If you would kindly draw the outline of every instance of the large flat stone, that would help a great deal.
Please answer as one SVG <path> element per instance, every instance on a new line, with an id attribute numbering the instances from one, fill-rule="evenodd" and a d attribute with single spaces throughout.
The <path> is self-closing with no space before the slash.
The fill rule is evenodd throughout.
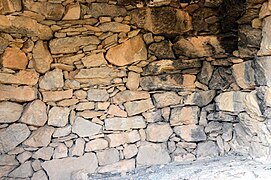
<path id="1" fill-rule="evenodd" d="M 123 66 L 128 65 L 141 60 L 146 60 L 147 58 L 147 50 L 145 46 L 145 44 L 141 36 L 137 36 L 121 44 L 109 49 L 106 55 L 106 59 L 111 63 L 114 65 L 119 66 Z"/>
<path id="2" fill-rule="evenodd" d="M 130 27 L 129 25 L 116 22 L 105 22 L 107 23 L 103 23 L 97 27 L 100 29 L 102 30 L 100 31 L 107 32 L 111 32 L 118 33 L 122 32 L 127 33 L 130 31 Z"/>
<path id="3" fill-rule="evenodd" d="M 30 130 L 28 128 L 25 124 L 20 124 L 16 123 L 9 126 L 9 127 L 0 131 L 0 153 L 6 153 L 11 150 L 15 148 L 18 145 L 27 139 L 30 134 Z"/>
<path id="4" fill-rule="evenodd" d="M 2 16 L 1 14 L 0 19 L 0 29 L 2 32 L 11 33 L 18 33 L 28 37 L 38 37 L 43 40 L 48 40 L 52 38 L 53 36 L 52 30 L 48 27 L 48 26 L 37 23 L 38 22 L 34 20 L 27 17 L 19 16 L 12 16 L 10 15 L 6 16 Z"/>
<path id="5" fill-rule="evenodd" d="M 16 70 L 22 70 L 26 69 L 27 63 L 28 65 L 28 60 L 25 53 L 18 48 L 16 47 L 12 48 L 6 48 L 4 53 L 2 57 L 1 56 L 1 61 L 0 61 L 3 67 L 4 67 Z"/>
<path id="6" fill-rule="evenodd" d="M 55 70 L 47 72 L 44 76 L 40 78 L 39 85 L 40 88 L 46 90 L 56 90 L 63 87 L 64 86 L 64 82 L 62 70 L 58 69 L 55 69 Z"/>
<path id="7" fill-rule="evenodd" d="M 70 109 L 66 107 L 52 107 L 49 112 L 48 119 L 48 125 L 49 125 L 57 127 L 62 127 L 66 126 L 66 123 L 67 125 L 69 119 Z"/>
<path id="8" fill-rule="evenodd" d="M 182 126 L 178 126 L 174 127 L 174 132 L 179 136 L 185 141 L 190 142 L 196 142 L 205 141 L 207 139 L 206 135 L 204 131 L 204 127 L 203 126 L 195 125 L 184 125 Z"/>
<path id="9" fill-rule="evenodd" d="M 145 91 L 136 91 L 124 90 L 126 91 L 122 91 L 115 95 L 112 99 L 113 103 L 120 104 L 125 103 L 123 102 L 128 102 L 138 100 L 146 99 L 150 98 L 150 96 L 149 92 Z"/>
<path id="10" fill-rule="evenodd" d="M 128 116 L 131 116 L 139 114 L 151 109 L 154 108 L 153 104 L 151 100 L 152 99 L 145 99 L 147 100 L 136 101 L 128 102 L 124 103 L 125 108 L 128 114 Z"/>
<path id="11" fill-rule="evenodd" d="M 60 100 L 72 98 L 73 92 L 73 90 L 71 89 L 63 91 L 46 91 L 42 92 L 43 100 L 45 102 L 51 102 L 60 101 Z"/>
<path id="12" fill-rule="evenodd" d="M 144 118 L 141 116 L 133 116 L 135 117 L 120 118 L 114 117 L 116 118 L 109 118 L 105 119 L 105 130 L 123 130 L 136 129 L 145 128 L 146 126 L 146 124 Z"/>
<path id="13" fill-rule="evenodd" d="M 32 86 L 36 84 L 37 84 L 39 78 L 39 74 L 34 71 L 19 71 L 18 73 L 14 74 L 0 73 L 0 83 L 5 84 L 13 84 L 24 85 L 28 85 Z"/>
<path id="14" fill-rule="evenodd" d="M 146 129 L 146 137 L 148 141 L 153 142 L 164 142 L 168 141 L 169 137 L 172 135 L 173 131 L 171 128 L 169 124 L 149 124 Z"/>
<path id="15" fill-rule="evenodd" d="M 170 124 L 174 126 L 177 125 L 181 125 L 186 124 L 184 125 L 191 124 L 196 124 L 198 123 L 198 119 L 200 111 L 200 109 L 196 106 L 184 106 L 186 107 L 181 107 L 173 108 L 171 112 L 170 119 Z"/>
<path id="16" fill-rule="evenodd" d="M 126 16 L 127 12 L 125 8 L 123 6 L 111 5 L 110 5 L 106 3 L 91 3 L 89 7 L 89 11 L 88 14 L 92 15 L 94 17 L 107 16 L 113 17 L 120 16 Z"/>
<path id="17" fill-rule="evenodd" d="M 32 132 L 31 136 L 25 141 L 23 143 L 24 145 L 32 147 L 40 147 L 47 146 L 51 141 L 51 137 L 55 130 L 53 127 L 47 126 L 43 126 Z"/>
<path id="18" fill-rule="evenodd" d="M 37 98 L 37 89 L 33 87 L 25 86 L 16 87 L 12 86 L 4 85 L 0 85 L 0 101 L 5 101 L 9 100 L 13 101 L 24 102 L 31 101 Z"/>
<path id="19" fill-rule="evenodd" d="M 105 89 L 92 89 L 88 90 L 88 100 L 93 101 L 107 101 L 109 99 L 109 95 Z"/>
<path id="20" fill-rule="evenodd" d="M 97 170 L 97 172 L 101 173 L 114 172 L 119 172 L 119 173 L 131 171 L 135 169 L 135 159 L 131 159 L 127 160 L 122 160 L 118 162 L 111 164 L 100 167 Z"/>
<path id="21" fill-rule="evenodd" d="M 85 119 L 80 117 L 77 117 L 72 127 L 72 132 L 77 134 L 81 137 L 89 137 L 93 136 L 102 132 L 102 126 Z"/>
<path id="22" fill-rule="evenodd" d="M 100 166 L 105 165 L 106 165 L 118 162 L 120 160 L 119 158 L 120 154 L 119 156 L 119 152 L 118 150 L 114 148 L 109 148 L 111 149 L 102 150 L 104 151 L 99 151 L 95 154 L 97 154 L 98 161 Z"/>
<path id="23" fill-rule="evenodd" d="M 182 104 L 182 102 L 183 98 L 176 93 L 174 92 L 166 92 L 162 93 L 157 93 L 153 95 L 153 98 L 155 103 L 154 103 L 157 108 L 161 108 L 166 107 L 171 105 L 175 105 Z"/>
<path id="24" fill-rule="evenodd" d="M 255 78 L 257 83 L 255 84 L 262 86 L 266 86 L 271 87 L 271 75 L 270 77 L 271 66 L 270 62 L 271 60 L 271 56 L 267 56 L 263 57 L 260 57 L 256 58 L 255 63 Z"/>
<path id="25" fill-rule="evenodd" d="M 260 49 L 257 54 L 259 56 L 270 56 L 271 54 L 271 41 L 270 43 L 271 34 L 270 30 L 271 26 L 271 16 L 267 16 L 269 17 L 264 18 L 263 22 L 262 35 L 262 40 L 261 44 Z"/>
<path id="26" fill-rule="evenodd" d="M 60 159 L 56 159 L 49 161 L 47 161 L 41 164 L 43 168 L 44 168 L 48 175 L 50 180 L 70 179 L 71 176 L 73 172 L 76 172 L 82 170 L 86 171 L 88 173 L 94 173 L 97 167 L 98 167 L 98 163 L 97 158 L 94 153 L 84 153 L 86 154 L 82 156 L 77 158 L 75 157 L 71 157 Z"/>
<path id="27" fill-rule="evenodd" d="M 11 123 L 15 122 L 19 119 L 21 115 L 23 110 L 23 106 L 19 104 L 11 102 L 0 102 L 0 123 Z"/>

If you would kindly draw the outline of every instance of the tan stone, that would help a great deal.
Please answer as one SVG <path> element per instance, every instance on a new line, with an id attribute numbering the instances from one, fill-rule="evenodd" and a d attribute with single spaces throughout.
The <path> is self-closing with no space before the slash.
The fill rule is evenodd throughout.
<path id="1" fill-rule="evenodd" d="M 65 14 L 62 20 L 75 20 L 80 19 L 80 15 L 81 11 L 80 5 L 78 2 L 77 4 L 69 5 L 66 7 L 67 9 Z"/>
<path id="2" fill-rule="evenodd" d="M 20 11 L 22 9 L 22 5 L 21 0 L 4 0 L 0 1 L 0 14 L 4 14 L 11 13 L 18 11 Z"/>
<path id="3" fill-rule="evenodd" d="M 156 107 L 159 108 L 166 107 L 171 105 L 175 105 L 182 104 L 183 98 L 176 93 L 174 92 L 166 92 L 162 93 L 157 93 L 153 95 L 154 100 L 155 104 Z"/>
<path id="4" fill-rule="evenodd" d="M 19 104 L 11 102 L 0 102 L 0 123 L 11 123 L 15 122 L 19 119 L 21 115 L 23 110 L 23 106 Z"/>
<path id="5" fill-rule="evenodd" d="M 86 143 L 85 151 L 87 152 L 101 150 L 106 149 L 108 146 L 108 141 L 104 139 L 100 138 L 96 139 L 95 139 Z"/>
<path id="6" fill-rule="evenodd" d="M 195 86 L 196 77 L 195 75 L 185 74 L 183 76 L 183 85 L 185 89 L 193 89 L 197 86 Z"/>
<path id="7" fill-rule="evenodd" d="M 109 144 L 109 147 L 117 147 L 124 144 L 129 143 L 134 143 L 140 140 L 140 135 L 137 130 L 134 130 L 130 132 L 125 132 L 114 134 L 109 134 L 105 136 L 105 139 L 108 140 Z"/>
<path id="8" fill-rule="evenodd" d="M 44 126 L 32 132 L 31 136 L 25 141 L 23 143 L 24 145 L 32 147 L 41 147 L 48 146 L 51 141 L 51 137 L 55 130 L 53 127 L 48 126 Z"/>
<path id="9" fill-rule="evenodd" d="M 94 102 L 82 102 L 76 105 L 76 110 L 78 111 L 89 110 L 94 109 Z"/>
<path id="10" fill-rule="evenodd" d="M 50 102 L 59 101 L 64 99 L 68 99 L 72 97 L 73 93 L 73 90 L 71 89 L 63 91 L 46 91 L 42 92 L 43 100 L 45 102 Z"/>
<path id="11" fill-rule="evenodd" d="M 75 105 L 80 101 L 77 99 L 67 99 L 63 100 L 57 103 L 58 106 L 66 107 Z"/>
<path id="12" fill-rule="evenodd" d="M 154 108 L 153 104 L 151 100 L 152 99 L 149 99 L 145 100 L 129 102 L 124 103 L 125 108 L 128 114 L 128 116 L 132 116 L 138 114 L 139 114 L 146 111 L 151 109 Z"/>
<path id="13" fill-rule="evenodd" d="M 58 61 L 58 62 L 63 63 L 69 65 L 73 65 L 74 63 L 75 62 L 80 61 L 84 56 L 84 54 L 76 54 L 78 55 L 71 56 L 67 56 L 61 57 Z"/>
<path id="14" fill-rule="evenodd" d="M 50 66 L 53 61 L 53 59 L 49 51 L 46 43 L 40 40 L 38 41 L 37 41 L 33 49 L 33 54 L 34 66 L 37 72 L 42 73 L 44 73 L 50 70 Z"/>
<path id="15" fill-rule="evenodd" d="M 39 82 L 39 86 L 41 89 L 48 90 L 56 90 L 63 87 L 64 86 L 64 82 L 62 70 L 58 69 L 55 69 L 55 70 L 47 72 L 40 80 Z"/>
<path id="16" fill-rule="evenodd" d="M 14 74 L 0 73 L 0 83 L 5 84 L 13 84 L 24 85 L 28 85 L 32 86 L 36 84 L 37 84 L 39 78 L 39 74 L 34 71 L 19 71 L 18 73 Z"/>
<path id="17" fill-rule="evenodd" d="M 90 110 L 84 110 L 83 112 L 79 112 L 77 113 L 79 117 L 80 116 L 87 119 L 92 119 L 93 118 L 102 116 L 104 113 L 103 111 L 96 111 L 92 110 L 94 111 Z"/>
<path id="18" fill-rule="evenodd" d="M 140 74 L 133 72 L 129 72 L 128 75 L 127 84 L 126 82 L 126 87 L 131 90 L 137 90 L 137 89 L 139 86 L 140 78 Z"/>
<path id="19" fill-rule="evenodd" d="M 168 141 L 169 137 L 173 134 L 173 130 L 171 128 L 169 124 L 149 124 L 146 129 L 147 140 L 151 142 L 164 142 Z"/>
<path id="20" fill-rule="evenodd" d="M 121 104 L 125 102 L 128 102 L 137 100 L 146 99 L 150 98 L 150 96 L 149 92 L 145 91 L 132 91 L 127 90 L 123 91 L 117 94 L 113 97 L 113 103 L 117 104 Z"/>
<path id="21" fill-rule="evenodd" d="M 146 60 L 147 58 L 147 50 L 145 46 L 144 42 L 141 36 L 137 36 L 119 45 L 109 49 L 106 55 L 106 59 L 111 63 L 114 65 L 119 66 L 123 66 L 128 65 L 141 60 Z"/>
<path id="22" fill-rule="evenodd" d="M 254 88 L 255 86 L 254 70 L 252 66 L 252 61 L 245 61 L 245 62 L 237 64 L 234 64 L 232 67 L 233 70 L 233 74 L 235 78 L 236 82 L 241 88 L 245 89 Z"/>
<path id="23" fill-rule="evenodd" d="M 23 35 L 21 36 L 36 37 L 37 37 L 43 40 L 48 40 L 52 38 L 53 36 L 52 30 L 48 27 L 48 26 L 37 23 L 38 22 L 34 20 L 26 17 L 20 16 L 10 16 L 12 15 L 4 16 L 0 15 L 0 22 L 1 26 L 0 27 L 0 31 L 8 33 L 18 33 Z"/>
<path id="24" fill-rule="evenodd" d="M 125 145 L 123 152 L 125 159 L 129 159 L 133 157 L 138 153 L 138 149 L 136 145 L 134 144 L 130 144 L 126 146 Z"/>
<path id="25" fill-rule="evenodd" d="M 102 151 L 99 151 L 96 153 L 98 160 L 100 166 L 111 164 L 119 161 L 120 160 L 119 157 L 119 151 L 117 149 L 113 148 L 105 150 Z"/>
<path id="26" fill-rule="evenodd" d="M 184 140 L 184 141 L 193 142 L 205 141 L 206 139 L 206 134 L 205 134 L 203 126 L 193 125 L 184 125 L 182 126 L 178 126 L 174 127 L 174 132 Z"/>
<path id="27" fill-rule="evenodd" d="M 97 27 L 101 29 L 101 31 L 106 32 L 110 31 L 111 32 L 124 32 L 126 33 L 130 31 L 130 26 L 128 25 L 116 22 L 106 22 L 108 23 L 103 23 Z"/>
<path id="28" fill-rule="evenodd" d="M 111 115 L 113 115 L 119 117 L 127 117 L 127 112 L 121 109 L 117 106 L 115 105 L 111 105 L 109 108 L 108 112 L 107 113 Z"/>
<path id="29" fill-rule="evenodd" d="M 9 100 L 13 101 L 24 102 L 31 101 L 37 98 L 37 89 L 32 87 L 24 86 L 17 87 L 5 85 L 0 85 L 0 101 L 5 101 Z"/>
<path id="30" fill-rule="evenodd" d="M 170 119 L 170 124 L 173 125 L 193 124 L 197 124 L 198 122 L 199 113 L 200 111 L 198 107 L 197 106 L 193 106 L 191 107 L 187 106 L 185 107 L 179 107 L 172 109 Z"/>
<path id="31" fill-rule="evenodd" d="M 4 67 L 16 70 L 21 70 L 26 69 L 27 63 L 28 65 L 28 60 L 24 52 L 23 52 L 18 48 L 14 47 L 16 48 L 6 48 L 6 49 L 2 57 L 2 60 L 1 60 L 3 67 Z"/>
<path id="32" fill-rule="evenodd" d="M 82 58 L 82 61 L 85 67 L 89 68 L 90 67 L 96 67 L 107 64 L 107 63 L 104 57 L 103 53 L 100 53 L 96 54 L 91 54 Z"/>

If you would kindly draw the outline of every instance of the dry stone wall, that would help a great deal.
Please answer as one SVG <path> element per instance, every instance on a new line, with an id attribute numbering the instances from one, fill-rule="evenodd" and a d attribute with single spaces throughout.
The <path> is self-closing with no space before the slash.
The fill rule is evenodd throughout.
<path id="1" fill-rule="evenodd" d="M 135 0 L 47 0 L 1 0 L 0 5 L 0 52 L 1 56 L 0 87 L 0 177 L 7 179 L 19 178 L 26 179 L 87 179 L 89 173 L 121 172 L 131 170 L 136 167 L 187 161 L 222 155 L 233 152 L 248 153 L 256 158 L 267 159 L 270 153 L 271 83 L 270 74 L 271 70 L 270 19 L 271 9 L 270 2 L 262 0 L 233 1 L 229 0 L 219 1 L 208 0 L 194 1 L 160 0 L 143 1 Z"/>

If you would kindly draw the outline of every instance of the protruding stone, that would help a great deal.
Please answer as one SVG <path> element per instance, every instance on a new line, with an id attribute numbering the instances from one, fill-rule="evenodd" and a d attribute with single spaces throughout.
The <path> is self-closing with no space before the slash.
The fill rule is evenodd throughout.
<path id="1" fill-rule="evenodd" d="M 93 101 L 107 101 L 109 99 L 109 95 L 105 89 L 92 89 L 88 90 L 88 100 Z"/>
<path id="2" fill-rule="evenodd" d="M 81 11 L 80 4 L 78 3 L 74 4 L 71 4 L 66 7 L 66 12 L 62 20 L 76 20 L 80 19 Z"/>
<path id="3" fill-rule="evenodd" d="M 0 85 L 0 101 L 6 101 L 8 100 L 20 102 L 24 102 L 31 101 L 37 98 L 37 89 L 33 87 L 25 86 L 16 87 L 12 86 L 4 85 Z"/>
<path id="4" fill-rule="evenodd" d="M 271 16 L 267 16 L 269 17 L 264 18 L 263 23 L 262 34 L 262 38 L 261 45 L 260 49 L 257 54 L 259 56 L 270 56 L 271 54 L 271 44 L 269 40 L 271 38 L 271 34 L 269 30 L 270 30 L 271 26 L 270 24 L 271 20 Z"/>
<path id="5" fill-rule="evenodd" d="M 30 134 L 30 130 L 28 128 L 25 124 L 20 124 L 16 123 L 9 126 L 9 127 L 5 129 L 0 131 L 0 153 L 6 153 L 14 148 L 25 140 L 27 139 Z"/>
<path id="6" fill-rule="evenodd" d="M 48 49 L 47 43 L 44 42 L 40 40 L 38 41 L 37 41 L 33 49 L 33 54 L 34 66 L 37 72 L 42 73 L 44 73 L 50 70 L 50 66 L 53 61 L 53 59 Z"/>
<path id="7" fill-rule="evenodd" d="M 138 149 L 136 145 L 134 144 L 130 144 L 126 146 L 125 145 L 123 152 L 125 159 L 129 159 L 133 157 L 138 153 Z"/>
<path id="8" fill-rule="evenodd" d="M 26 69 L 27 63 L 28 65 L 28 60 L 24 52 L 22 52 L 19 48 L 13 47 L 15 48 L 6 48 L 6 49 L 2 57 L 1 63 L 3 66 L 4 67 L 16 70 L 22 70 Z M 1 18 L 0 21 L 1 23 Z"/>
<path id="9" fill-rule="evenodd" d="M 80 170 L 84 170 L 89 173 L 94 173 L 97 167 L 98 167 L 98 163 L 97 158 L 94 153 L 87 153 L 82 156 L 77 158 L 75 157 L 71 157 L 60 159 L 56 159 L 42 163 L 42 167 L 44 168 L 48 175 L 50 180 L 64 179 L 68 179 L 71 177 L 72 173 Z"/>
<path id="10" fill-rule="evenodd" d="M 193 125 L 184 125 L 182 126 L 178 126 L 174 127 L 174 132 L 184 140 L 184 141 L 193 142 L 205 141 L 207 138 L 205 133 L 204 130 L 203 126 Z"/>
<path id="11" fill-rule="evenodd" d="M 69 119 L 70 109 L 66 107 L 55 107 L 51 108 L 49 112 L 48 125 L 59 127 L 63 127 L 67 125 Z"/>
<path id="12" fill-rule="evenodd" d="M 22 70 L 15 74 L 1 73 L 0 74 L 0 83 L 5 84 L 13 84 L 24 85 L 28 85 L 32 86 L 37 84 L 39 78 L 39 74 L 34 71 L 26 71 Z"/>
<path id="13" fill-rule="evenodd" d="M 146 130 L 147 140 L 153 142 L 166 142 L 169 138 L 172 135 L 173 131 L 169 125 L 170 124 L 149 124 Z"/>
<path id="14" fill-rule="evenodd" d="M 41 79 L 39 83 L 40 88 L 46 90 L 56 90 L 63 87 L 64 86 L 64 82 L 62 70 L 58 69 L 55 69 L 55 70 L 47 72 Z"/>
<path id="15" fill-rule="evenodd" d="M 146 126 L 146 124 L 144 118 L 141 116 L 133 116 L 135 117 L 121 118 L 111 118 L 105 119 L 105 130 L 123 130 L 136 129 L 145 128 Z"/>
<path id="16" fill-rule="evenodd" d="M 53 137 L 61 137 L 69 135 L 71 132 L 71 125 L 67 125 L 66 127 L 60 128 L 56 128 L 55 133 L 54 131 Z"/>
<path id="17" fill-rule="evenodd" d="M 106 59 L 111 63 L 114 65 L 119 66 L 123 66 L 128 65 L 141 60 L 146 60 L 147 58 L 147 50 L 144 43 L 143 38 L 142 40 L 141 36 L 137 36 L 119 45 L 109 49 L 106 55 Z"/>
<path id="18" fill-rule="evenodd" d="M 72 132 L 77 134 L 81 137 L 86 137 L 90 136 L 90 137 L 100 133 L 102 129 L 102 126 L 92 122 L 84 119 L 85 118 L 77 117 L 72 127 Z"/>
<path id="19" fill-rule="evenodd" d="M 37 37 L 43 40 L 48 40 L 52 38 L 53 36 L 52 30 L 48 27 L 48 26 L 37 23 L 38 22 L 30 18 L 22 16 L 10 16 L 12 15 L 5 16 L 1 15 L 0 18 L 1 25 L 0 27 L 0 31 L 8 33 L 18 33 L 22 35 L 22 36 L 33 37 Z"/>
<path id="20" fill-rule="evenodd" d="M 76 138 L 75 145 L 70 149 L 69 154 L 71 156 L 79 156 L 79 157 L 83 155 L 84 154 L 85 142 L 83 138 L 78 138 L 77 140 Z"/>
<path id="21" fill-rule="evenodd" d="M 0 123 L 11 123 L 15 122 L 19 119 L 21 115 L 23 110 L 23 106 L 19 104 L 10 102 L 0 102 Z"/>
<path id="22" fill-rule="evenodd" d="M 151 109 L 154 107 L 152 102 L 151 99 L 146 99 L 148 100 L 145 100 L 129 102 L 124 103 L 125 108 L 128 114 L 128 116 L 131 116 L 136 115 Z"/>
<path id="23" fill-rule="evenodd" d="M 181 107 L 173 108 L 171 112 L 170 120 L 170 124 L 174 126 L 179 125 L 181 125 L 186 124 L 184 125 L 193 124 L 197 124 L 198 122 L 199 113 L 200 111 L 198 107 L 197 106 L 193 106 L 189 107 L 190 106 L 184 106 L 186 107 Z"/>
<path id="24" fill-rule="evenodd" d="M 171 160 L 171 159 L 168 153 L 167 148 L 165 144 L 159 144 L 151 143 L 145 142 L 147 143 L 143 143 L 139 148 L 139 151 L 136 159 L 137 163 L 137 166 L 148 166 L 152 165 L 165 164 L 170 162 Z"/>
<path id="25" fill-rule="evenodd" d="M 119 161 L 119 153 L 117 149 L 113 148 L 105 150 L 101 151 L 98 151 L 97 154 L 98 161 L 100 166 L 105 165 L 111 164 Z"/>
<path id="26" fill-rule="evenodd" d="M 140 74 L 133 72 L 129 72 L 128 75 L 127 84 L 126 82 L 126 87 L 130 90 L 137 90 L 137 89 L 139 86 L 140 78 Z"/>
<path id="27" fill-rule="evenodd" d="M 21 118 L 20 117 L 20 122 L 22 122 L 29 125 L 38 126 L 44 126 L 47 121 L 47 114 L 46 107 L 45 103 L 40 100 L 36 100 L 28 104 L 25 108 Z"/>
<path id="28" fill-rule="evenodd" d="M 53 127 L 47 126 L 43 126 L 45 127 L 40 127 L 40 128 L 32 132 L 31 136 L 24 142 L 23 143 L 24 145 L 32 147 L 39 147 L 48 146 L 49 142 L 50 144 L 52 134 L 53 134 L 55 129 Z"/>
<path id="29" fill-rule="evenodd" d="M 154 100 L 155 104 L 156 107 L 159 108 L 168 107 L 166 106 L 175 105 L 182 104 L 182 102 L 183 98 L 176 93 L 174 92 L 165 92 L 163 93 L 157 93 L 153 95 Z"/>

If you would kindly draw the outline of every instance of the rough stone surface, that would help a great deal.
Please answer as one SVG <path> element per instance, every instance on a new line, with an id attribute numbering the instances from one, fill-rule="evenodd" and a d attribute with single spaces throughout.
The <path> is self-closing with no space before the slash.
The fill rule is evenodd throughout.
<path id="1" fill-rule="evenodd" d="M 106 59 L 105 61 L 104 54 L 102 53 L 99 53 L 95 54 L 90 54 L 90 55 L 83 58 L 82 57 L 82 61 L 85 67 L 89 68 L 90 67 L 99 67 L 99 66 L 107 64 Z"/>
<path id="2" fill-rule="evenodd" d="M 22 70 L 26 69 L 27 63 L 28 65 L 28 60 L 24 52 L 23 52 L 18 48 L 14 47 L 16 48 L 6 48 L 6 49 L 2 57 L 1 58 L 1 63 L 3 66 L 4 67 L 16 70 Z"/>
<path id="3" fill-rule="evenodd" d="M 121 103 L 133 101 L 137 100 L 146 99 L 150 98 L 150 94 L 146 91 L 132 91 L 126 90 L 121 92 L 117 94 L 115 94 L 117 95 L 113 97 L 113 102 L 117 104 L 121 104 Z"/>
<path id="4" fill-rule="evenodd" d="M 30 103 L 25 107 L 21 119 L 20 117 L 20 122 L 22 122 L 29 125 L 38 126 L 44 126 L 47 121 L 47 116 L 46 107 L 45 103 L 40 100 L 36 100 Z"/>
<path id="5" fill-rule="evenodd" d="M 184 140 L 190 142 L 197 142 L 206 140 L 206 135 L 202 126 L 194 125 L 185 125 L 183 126 L 178 126 L 174 127 L 174 132 Z"/>
<path id="6" fill-rule="evenodd" d="M 153 108 L 154 107 L 152 101 L 150 99 L 146 99 L 148 100 L 145 100 L 129 102 L 124 103 L 125 108 L 128 114 L 128 116 L 131 116 L 139 114 Z"/>
<path id="7" fill-rule="evenodd" d="M 79 117 L 77 117 L 72 127 L 72 132 L 77 134 L 81 137 L 84 137 L 93 136 L 101 132 L 102 128 L 102 126 L 95 123 L 89 121 L 83 118 Z"/>
<path id="8" fill-rule="evenodd" d="M 64 85 L 63 74 L 61 70 L 59 69 L 55 69 L 55 70 L 47 72 L 41 79 L 39 83 L 40 88 L 46 90 L 56 90 L 63 87 Z"/>
<path id="9" fill-rule="evenodd" d="M 137 62 L 141 60 L 146 60 L 147 58 L 147 50 L 144 43 L 143 39 L 139 36 L 137 36 L 119 45 L 112 48 L 107 52 L 106 57 L 107 60 L 114 65 L 118 66 L 122 66 L 131 64 L 135 62 Z"/>
<path id="10" fill-rule="evenodd" d="M 14 178 L 28 178 L 32 176 L 33 172 L 33 170 L 31 166 L 31 163 L 32 162 L 28 161 L 22 164 L 17 168 L 14 170 L 9 174 L 9 177 Z"/>
<path id="11" fill-rule="evenodd" d="M 92 3 L 90 6 L 89 11 L 88 13 L 94 17 L 107 16 L 113 17 L 118 16 L 126 16 L 127 12 L 126 9 L 121 6 L 108 5 L 107 3 Z"/>
<path id="12" fill-rule="evenodd" d="M 197 124 L 198 122 L 199 112 L 199 108 L 196 106 L 188 107 L 190 106 L 186 106 L 179 108 L 179 107 L 172 109 L 172 110 L 170 118 L 170 124 L 174 126 L 179 125 Z"/>
<path id="13" fill-rule="evenodd" d="M 97 171 L 100 173 L 113 172 L 123 173 L 124 172 L 128 172 L 134 169 L 135 169 L 135 161 L 134 159 L 130 159 L 128 160 L 124 160 L 108 165 L 102 166 L 104 167 L 99 167 Z"/>
<path id="14" fill-rule="evenodd" d="M 244 111 L 244 104 L 243 104 L 245 96 L 245 93 L 239 92 L 225 92 L 216 97 L 216 101 L 219 109 L 223 111 L 238 112 Z"/>
<path id="15" fill-rule="evenodd" d="M 145 128 L 146 126 L 146 124 L 144 118 L 140 116 L 133 116 L 135 117 L 121 118 L 111 118 L 105 119 L 105 129 L 108 130 L 125 130 L 134 129 Z"/>
<path id="16" fill-rule="evenodd" d="M 106 22 L 108 23 L 104 23 L 98 26 L 99 29 L 101 29 L 101 31 L 105 32 L 109 32 L 107 31 L 118 33 L 122 32 L 126 33 L 130 31 L 130 26 L 128 25 L 116 22 Z"/>
<path id="17" fill-rule="evenodd" d="M 59 101 L 64 99 L 68 99 L 72 97 L 73 93 L 73 90 L 71 89 L 63 91 L 46 91 L 42 92 L 43 100 L 45 102 Z"/>
<path id="18" fill-rule="evenodd" d="M 50 66 L 53 61 L 53 59 L 48 49 L 48 47 L 46 43 L 40 40 L 41 41 L 37 41 L 33 49 L 33 57 L 36 71 L 40 73 L 44 73 L 50 70 Z"/>
<path id="19" fill-rule="evenodd" d="M 262 85 L 263 86 L 268 85 L 266 86 L 271 87 L 271 79 L 269 75 L 268 75 L 270 71 L 271 67 L 270 63 L 269 62 L 271 58 L 270 56 L 266 56 L 264 57 L 259 57 L 255 62 L 255 78 L 258 85 Z"/>
<path id="20" fill-rule="evenodd" d="M 269 32 L 270 26 L 271 18 L 270 16 L 265 18 L 264 17 L 263 24 L 262 35 L 262 39 L 260 49 L 257 54 L 259 56 L 270 56 L 271 54 L 271 45 L 269 41 L 269 40 L 271 37 L 270 30 Z"/>
<path id="21" fill-rule="evenodd" d="M 63 18 L 61 19 L 66 20 L 75 20 L 80 19 L 81 10 L 80 6 L 81 5 L 77 3 L 75 4 L 71 4 L 67 6 L 67 10 Z"/>
<path id="22" fill-rule="evenodd" d="M 19 71 L 18 73 L 14 74 L 0 73 L 0 83 L 5 84 L 10 84 L 27 85 L 36 85 L 39 79 L 39 74 L 34 71 Z"/>
<path id="23" fill-rule="evenodd" d="M 91 141 L 87 143 L 86 142 L 86 146 L 85 150 L 86 152 L 93 151 L 102 150 L 107 148 L 108 146 L 108 141 L 104 139 L 100 138 L 101 139 L 96 139 Z"/>
<path id="24" fill-rule="evenodd" d="M 173 105 L 181 104 L 182 102 L 182 97 L 177 94 L 178 93 L 172 92 L 165 92 L 163 93 L 158 93 L 153 95 L 154 101 L 155 101 L 155 105 L 157 108 L 161 108 Z"/>
<path id="25" fill-rule="evenodd" d="M 23 106 L 19 104 L 10 102 L 1 102 L 0 105 L 0 123 L 12 123 L 17 121 L 21 116 L 23 110 Z"/>
<path id="26" fill-rule="evenodd" d="M 32 132 L 31 136 L 25 141 L 23 143 L 24 145 L 32 147 L 42 147 L 46 146 L 50 143 L 52 134 L 53 134 L 55 129 L 53 127 L 47 126 L 43 126 Z"/>
<path id="27" fill-rule="evenodd" d="M 22 4 L 20 0 L 12 0 L 14 1 L 8 0 L 4 0 L 0 2 L 0 7 L 2 7 L 0 11 L 0 14 L 5 14 L 12 13 L 18 11 L 20 11 L 22 8 Z"/>
<path id="28" fill-rule="evenodd" d="M 159 59 L 175 59 L 175 56 L 171 46 L 173 45 L 169 42 L 171 41 L 161 41 L 163 42 L 156 43 L 152 43 L 149 47 L 149 49 L 148 49 L 150 53 L 154 55 Z"/>
<path id="29" fill-rule="evenodd" d="M 4 101 L 9 100 L 13 101 L 24 102 L 31 101 L 37 98 L 37 89 L 35 88 L 30 87 L 26 86 L 14 87 L 15 86 L 0 85 L 0 101 Z"/>
<path id="30" fill-rule="evenodd" d="M 30 131 L 28 127 L 24 124 L 14 123 L 7 128 L 3 130 L 0 131 L 0 153 L 4 153 L 8 152 L 13 149 L 18 145 L 27 139 L 30 134 Z"/>
<path id="31" fill-rule="evenodd" d="M 109 99 L 109 95 L 106 90 L 93 89 L 89 89 L 91 90 L 88 90 L 88 100 L 93 101 L 107 101 Z"/>
<path id="32" fill-rule="evenodd" d="M 198 144 L 197 153 L 197 157 L 200 158 L 213 157 L 218 156 L 218 152 L 219 153 L 217 145 L 216 146 L 215 142 L 211 141 L 207 141 L 207 142 L 200 143 Z"/>
<path id="33" fill-rule="evenodd" d="M 119 153 L 117 149 L 113 148 L 105 150 L 102 151 L 98 151 L 97 153 L 97 156 L 99 164 L 100 165 L 106 165 L 114 163 L 119 161 Z"/>
<path id="34" fill-rule="evenodd" d="M 96 157 L 95 154 L 91 153 L 86 153 L 86 154 L 82 156 L 77 158 L 75 157 L 71 157 L 60 159 L 56 159 L 42 163 L 42 167 L 44 168 L 47 173 L 49 177 L 49 179 L 55 180 L 62 179 L 69 179 L 71 176 L 72 172 L 78 171 L 81 170 L 85 170 L 89 173 L 93 173 L 96 169 L 98 166 L 98 162 Z M 58 169 L 57 170 L 57 171 L 54 170 Z"/>
<path id="35" fill-rule="evenodd" d="M 172 135 L 173 131 L 169 125 L 170 124 L 149 124 L 146 129 L 147 140 L 153 142 L 166 142 L 169 138 Z"/>
<path id="36" fill-rule="evenodd" d="M 70 109 L 66 107 L 54 107 L 50 109 L 48 119 L 48 125 L 54 126 L 57 127 L 63 127 L 67 125 L 69 119 L 68 119 L 69 117 Z"/>

